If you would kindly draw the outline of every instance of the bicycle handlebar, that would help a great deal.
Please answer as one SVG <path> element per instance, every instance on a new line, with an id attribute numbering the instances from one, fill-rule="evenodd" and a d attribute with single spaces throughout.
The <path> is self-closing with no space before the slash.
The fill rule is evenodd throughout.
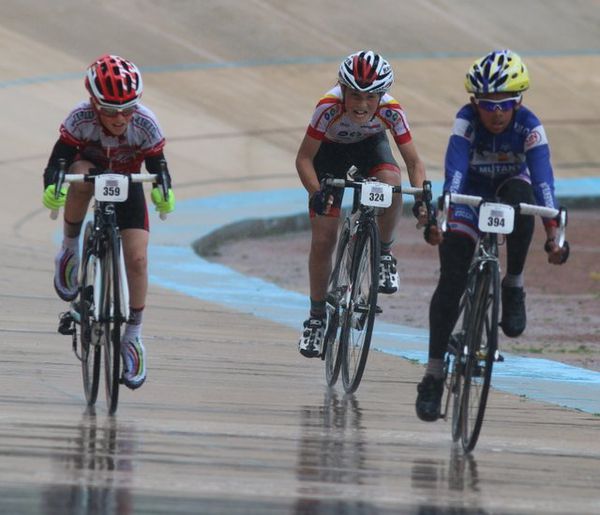
<path id="1" fill-rule="evenodd" d="M 338 188 L 347 188 L 359 189 L 365 181 L 360 181 L 344 179 L 327 178 L 322 182 L 327 186 Z M 417 195 L 424 195 L 424 188 L 410 187 L 396 186 L 392 186 L 393 193 L 399 193 L 416 196 Z"/>
<path id="2" fill-rule="evenodd" d="M 99 173 L 83 174 L 66 174 L 66 161 L 63 159 L 59 159 L 59 169 L 56 176 L 56 181 L 55 196 L 57 199 L 63 184 L 69 183 L 94 182 L 96 177 L 109 173 L 116 173 L 128 177 L 129 183 L 134 183 L 155 182 L 160 185 L 163 193 L 163 197 L 167 199 L 168 193 L 168 188 L 166 178 L 166 164 L 163 160 L 161 163 L 161 171 L 157 173 L 126 173 L 114 172 L 110 170 L 104 170 Z M 58 210 L 50 210 L 50 218 L 54 220 L 58 218 Z M 161 220 L 167 219 L 167 213 L 160 213 Z"/>
<path id="3" fill-rule="evenodd" d="M 418 197 L 425 205 L 427 212 L 427 223 L 423 225 L 417 224 L 417 229 L 437 224 L 435 209 L 432 203 L 432 190 L 430 181 L 424 181 L 422 188 L 416 187 L 391 186 L 393 193 L 398 193 Z M 322 184 L 337 188 L 352 188 L 357 191 L 366 180 L 355 180 L 353 177 L 357 170 L 354 166 L 349 169 L 347 173 L 352 179 L 346 179 L 327 177 L 323 179 Z"/>
<path id="4" fill-rule="evenodd" d="M 565 234 L 567 222 L 567 210 L 563 206 L 558 209 L 542 206 L 524 203 L 513 205 L 499 201 L 499 203 L 515 208 L 519 214 L 538 216 L 554 219 L 558 222 L 558 227 L 557 231 L 558 239 L 558 244 L 562 249 L 565 239 Z M 478 207 L 487 200 L 483 197 L 470 195 L 446 192 L 440 199 L 441 203 L 441 212 L 439 224 L 444 233 L 447 229 L 447 216 L 450 203 L 456 203 L 468 205 L 474 207 Z"/>

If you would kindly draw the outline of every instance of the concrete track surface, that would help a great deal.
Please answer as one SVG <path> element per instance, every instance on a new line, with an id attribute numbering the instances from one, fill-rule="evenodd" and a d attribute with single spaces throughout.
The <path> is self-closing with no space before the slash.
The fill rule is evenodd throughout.
<path id="1" fill-rule="evenodd" d="M 3 57 L 0 67 L 0 178 L 2 182 L 0 277 L 0 514 L 258 513 L 309 514 L 448 513 L 600 513 L 600 419 L 594 416 L 493 391 L 480 443 L 472 456 L 465 456 L 451 444 L 449 423 L 423 424 L 414 415 L 415 388 L 423 369 L 406 361 L 373 352 L 362 387 L 354 397 L 326 389 L 321 362 L 301 359 L 296 350 L 297 331 L 219 306 L 201 301 L 151 286 L 143 330 L 149 353 L 149 381 L 139 392 L 122 391 L 118 414 L 109 418 L 101 400 L 95 412 L 85 409 L 79 369 L 68 339 L 56 334 L 57 316 L 66 307 L 53 295 L 52 272 L 59 227 L 41 206 L 41 175 L 63 117 L 84 96 L 82 72 L 91 59 L 109 50 L 134 60 L 145 71 L 145 101 L 157 114 L 170 141 L 166 150 L 180 200 L 225 193 L 299 187 L 292 161 L 317 98 L 334 83 L 339 59 L 358 48 L 373 47 L 390 57 L 398 78 L 393 93 L 406 108 L 417 144 L 433 179 L 440 178 L 444 150 L 454 113 L 465 99 L 461 78 L 472 60 L 492 48 L 509 46 L 526 57 L 534 82 L 526 101 L 544 120 L 552 146 L 557 177 L 599 176 L 597 145 L 600 134 L 600 3 L 596 1 L 389 1 L 282 2 L 270 0 L 171 1 L 149 0 L 122 2 L 3 0 L 0 10 L 0 41 Z"/>

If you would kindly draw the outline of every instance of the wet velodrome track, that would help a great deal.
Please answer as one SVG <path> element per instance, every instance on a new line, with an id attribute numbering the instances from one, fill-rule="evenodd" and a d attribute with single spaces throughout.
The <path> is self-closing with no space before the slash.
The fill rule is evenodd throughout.
<path id="1" fill-rule="evenodd" d="M 117 416 L 108 418 L 102 401 L 93 413 L 85 410 L 78 365 L 67 338 L 56 334 L 57 316 L 66 307 L 54 295 L 51 278 L 59 227 L 41 207 L 41 173 L 63 117 L 83 96 L 82 71 L 93 58 L 108 50 L 132 58 L 145 71 L 145 101 L 157 114 L 169 139 L 167 153 L 182 209 L 164 223 L 154 219 L 154 253 L 160 253 L 161 233 L 176 247 L 170 266 L 178 268 L 178 252 L 188 253 L 193 239 L 194 202 L 263 191 L 266 198 L 299 185 L 292 162 L 315 101 L 333 82 L 339 59 L 356 48 L 373 47 L 390 57 L 398 75 L 393 92 L 407 110 L 417 144 L 432 179 L 438 179 L 451 119 L 463 100 L 462 73 L 474 58 L 495 46 L 510 46 L 525 56 L 535 83 L 526 100 L 545 121 L 558 178 L 600 177 L 596 148 L 600 135 L 600 47 L 598 2 L 419 1 L 325 2 L 227 1 L 187 2 L 135 1 L 124 13 L 122 2 L 3 0 L 0 33 L 3 58 L 0 67 L 0 175 L 3 189 L 0 266 L 0 514 L 254 513 L 315 514 L 438 513 L 596 513 L 600 511 L 600 410 L 578 411 L 494 390 L 477 452 L 467 457 L 452 446 L 447 423 L 423 424 L 414 415 L 415 386 L 423 371 L 419 365 L 380 353 L 371 353 L 367 374 L 356 396 L 326 390 L 321 364 L 301 359 L 296 350 L 297 329 L 253 315 L 248 308 L 236 310 L 221 299 L 218 287 L 207 301 L 166 287 L 165 281 L 152 282 L 143 326 L 149 354 L 149 381 L 139 392 L 123 391 Z M 214 224 L 222 217 L 215 202 Z"/>

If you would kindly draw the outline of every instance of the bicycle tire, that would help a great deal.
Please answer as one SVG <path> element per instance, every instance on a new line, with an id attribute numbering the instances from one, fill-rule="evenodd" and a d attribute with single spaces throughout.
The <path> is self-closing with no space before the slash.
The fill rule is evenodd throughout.
<path id="1" fill-rule="evenodd" d="M 102 318 L 104 325 L 104 357 L 106 401 L 109 414 L 113 414 L 117 411 L 119 393 L 121 357 L 120 348 L 121 325 L 124 321 L 121 312 L 121 305 L 119 260 L 121 246 L 119 234 L 114 230 L 106 241 L 104 252 L 103 266 L 103 283 Z"/>
<path id="2" fill-rule="evenodd" d="M 455 443 L 462 438 L 462 411 L 465 361 L 465 336 L 469 327 L 474 300 L 474 294 L 477 275 L 477 268 L 471 267 L 467 279 L 467 283 L 459 304 L 459 310 L 454 330 L 449 339 L 448 350 L 446 354 L 446 383 L 447 397 L 445 405 L 447 410 L 451 402 L 452 405 L 451 430 L 452 439 Z"/>
<path id="3" fill-rule="evenodd" d="M 350 286 L 350 302 L 344 318 L 341 337 L 342 357 L 342 375 L 344 390 L 348 393 L 354 393 L 359 386 L 364 372 L 370 346 L 376 311 L 379 279 L 380 242 L 378 229 L 375 220 L 369 220 L 362 224 L 357 234 L 357 242 L 353 249 Z"/>
<path id="4" fill-rule="evenodd" d="M 456 442 L 460 439 L 462 426 L 461 423 L 461 409 L 463 381 L 463 375 L 461 343 L 457 341 L 455 351 L 447 354 L 446 359 L 446 389 L 447 391 L 446 412 L 451 402 L 452 406 L 451 433 L 453 441 Z"/>
<path id="5" fill-rule="evenodd" d="M 497 262 L 488 261 L 484 264 L 477 277 L 474 294 L 474 305 L 466 340 L 468 354 L 465 365 L 461 420 L 462 428 L 462 446 L 466 453 L 473 450 L 477 442 L 483 422 L 491 380 L 492 369 L 497 348 L 498 334 L 499 292 L 499 271 Z"/>
<path id="6" fill-rule="evenodd" d="M 97 399 L 100 378 L 101 350 L 97 337 L 99 329 L 94 318 L 94 286 L 97 270 L 96 266 L 97 260 L 92 238 L 93 226 L 92 222 L 87 222 L 84 232 L 83 259 L 81 263 L 81 273 L 79 301 L 81 359 L 83 384 L 86 401 L 89 406 L 94 406 Z"/>
<path id="7" fill-rule="evenodd" d="M 349 281 L 350 249 L 349 241 L 350 235 L 350 223 L 346 218 L 339 238 L 335 264 L 330 277 L 327 296 L 327 315 L 328 321 L 324 344 L 324 354 L 327 386 L 334 386 L 338 379 L 341 363 L 342 354 L 340 350 L 341 325 L 339 321 L 344 320 L 347 303 L 347 294 Z"/>

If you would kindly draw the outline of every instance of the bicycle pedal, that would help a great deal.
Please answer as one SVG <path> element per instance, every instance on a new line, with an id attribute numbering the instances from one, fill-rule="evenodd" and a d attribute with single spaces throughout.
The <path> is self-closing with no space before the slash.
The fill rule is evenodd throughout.
<path id="1" fill-rule="evenodd" d="M 376 315 L 379 314 L 383 313 L 383 309 L 378 305 L 376 305 L 375 312 Z"/>

